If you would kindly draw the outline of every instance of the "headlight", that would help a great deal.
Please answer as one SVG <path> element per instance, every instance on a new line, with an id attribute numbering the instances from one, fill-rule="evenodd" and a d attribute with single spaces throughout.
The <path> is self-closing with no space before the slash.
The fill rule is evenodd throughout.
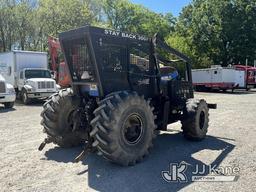
<path id="1" fill-rule="evenodd" d="M 56 85 L 56 89 L 59 90 L 61 89 L 61 86 L 57 84 Z"/>
<path id="2" fill-rule="evenodd" d="M 35 86 L 31 86 L 31 84 L 27 91 L 30 92 L 35 92 L 36 90 Z"/>
<path id="3" fill-rule="evenodd" d="M 8 89 L 8 94 L 16 94 L 15 89 L 13 88 L 8 88 L 7 91 Z"/>
<path id="4" fill-rule="evenodd" d="M 28 84 L 24 85 L 25 88 L 27 92 L 31 92 L 35 90 L 34 86 L 30 85 L 26 85 Z"/>
<path id="5" fill-rule="evenodd" d="M 7 93 L 10 94 L 16 94 L 14 87 L 10 84 L 7 84 L 7 88 L 6 86 L 7 90 Z"/>
<path id="6" fill-rule="evenodd" d="M 35 92 L 36 92 L 36 89 L 33 85 L 32 87 L 32 91 Z"/>

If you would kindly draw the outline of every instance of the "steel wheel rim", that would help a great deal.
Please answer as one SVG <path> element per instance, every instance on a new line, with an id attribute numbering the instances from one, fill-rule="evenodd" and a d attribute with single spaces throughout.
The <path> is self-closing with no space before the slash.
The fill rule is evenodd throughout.
<path id="1" fill-rule="evenodd" d="M 124 122 L 122 130 L 123 132 L 123 137 L 126 143 L 127 143 L 130 145 L 134 145 L 138 143 L 141 139 L 144 131 L 144 127 L 143 125 L 142 118 L 137 114 L 132 114 L 128 116 Z"/>

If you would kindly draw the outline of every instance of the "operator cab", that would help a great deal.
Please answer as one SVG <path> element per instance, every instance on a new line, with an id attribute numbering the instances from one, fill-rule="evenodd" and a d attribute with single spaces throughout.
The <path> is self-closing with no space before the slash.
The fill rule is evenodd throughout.
<path id="1" fill-rule="evenodd" d="M 133 34 L 112 30 L 88 26 L 86 26 L 81 28 L 60 34 L 60 42 L 64 52 L 66 63 L 68 64 L 72 80 L 73 86 L 79 86 L 80 94 L 99 97 L 104 97 L 112 92 L 130 90 L 135 91 L 147 98 L 151 98 L 160 94 L 161 94 L 161 81 L 172 80 L 177 80 L 180 76 L 177 70 L 171 65 L 173 63 L 167 59 L 162 59 L 162 57 L 158 57 L 158 50 L 161 54 L 161 49 L 166 49 L 167 45 L 159 40 L 157 40 L 157 37 L 151 38 L 141 35 Z M 173 49 L 170 50 L 176 54 L 184 60 L 188 60 L 185 56 Z M 188 73 L 186 76 L 192 87 L 191 75 Z"/>

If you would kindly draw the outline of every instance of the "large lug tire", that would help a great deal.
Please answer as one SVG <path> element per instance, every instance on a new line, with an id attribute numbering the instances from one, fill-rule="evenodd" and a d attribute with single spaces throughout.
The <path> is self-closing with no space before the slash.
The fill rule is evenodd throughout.
<path id="1" fill-rule="evenodd" d="M 74 116 L 75 112 L 79 109 L 80 102 L 79 98 L 72 97 L 72 89 L 65 89 L 51 96 L 51 98 L 44 104 L 44 108 L 41 114 L 42 118 L 41 124 L 44 128 L 44 131 L 53 142 L 61 147 L 65 148 L 74 147 L 80 145 L 84 143 L 84 141 L 81 136 L 81 132 L 75 131 L 73 129 L 75 124 L 74 120 Z"/>
<path id="2" fill-rule="evenodd" d="M 27 92 L 27 91 L 23 89 L 21 93 L 21 99 L 23 103 L 23 104 L 28 105 L 31 101 L 32 100 L 28 97 Z"/>
<path id="3" fill-rule="evenodd" d="M 14 102 L 7 102 L 9 103 L 4 103 L 5 109 L 8 109 L 13 108 L 14 104 Z"/>
<path id="4" fill-rule="evenodd" d="M 196 141 L 200 141 L 204 139 L 205 138 L 208 131 L 209 121 L 209 109 L 207 104 L 205 100 L 191 99 L 189 99 L 186 104 L 186 108 L 184 111 L 184 118 L 181 123 L 182 123 L 182 128 L 184 137 L 189 140 Z"/>
<path id="5" fill-rule="evenodd" d="M 155 132 L 156 126 L 154 122 L 155 118 L 153 114 L 153 107 L 150 107 L 150 103 L 143 98 L 134 93 L 135 92 L 129 93 L 125 91 L 115 93 L 108 96 L 99 103 L 99 107 L 94 111 L 95 117 L 91 122 L 93 128 L 90 135 L 94 140 L 93 147 L 97 147 L 98 154 L 110 161 L 125 166 L 134 165 L 139 162 L 149 153 L 149 149 L 153 146 L 153 138 L 156 138 Z"/>

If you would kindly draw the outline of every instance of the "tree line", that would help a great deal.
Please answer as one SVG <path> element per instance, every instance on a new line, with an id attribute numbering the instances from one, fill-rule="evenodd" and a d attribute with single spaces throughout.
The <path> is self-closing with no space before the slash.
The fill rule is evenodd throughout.
<path id="1" fill-rule="evenodd" d="M 13 49 L 47 51 L 48 49 L 47 40 L 48 36 L 55 36 L 64 31 L 82 26 L 87 24 L 147 35 L 152 36 L 157 32 L 170 45 L 188 55 L 192 60 L 195 67 L 207 67 L 213 64 L 225 66 L 229 64 L 239 63 L 244 64 L 247 58 L 251 66 L 256 58 L 256 0 L 193 0 L 188 6 L 184 7 L 181 13 L 178 17 L 174 17 L 171 13 L 163 14 L 156 13 L 140 5 L 134 4 L 127 0 L 0 0 L 0 52 L 4 52 Z"/>

